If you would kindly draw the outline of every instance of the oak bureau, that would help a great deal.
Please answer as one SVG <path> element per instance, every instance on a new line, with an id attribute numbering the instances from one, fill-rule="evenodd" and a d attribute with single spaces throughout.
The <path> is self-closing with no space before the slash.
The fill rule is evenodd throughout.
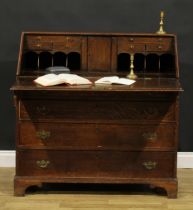
<path id="1" fill-rule="evenodd" d="M 14 182 L 15 196 L 23 196 L 27 187 L 35 185 L 40 186 L 44 183 L 69 183 L 138 184 L 147 184 L 165 189 L 169 198 L 176 198 L 177 191 L 176 163 L 178 146 L 179 112 L 179 94 L 182 90 L 179 81 L 178 57 L 176 36 L 172 34 L 160 35 L 156 34 L 128 33 L 74 33 L 66 32 L 62 33 L 46 32 L 22 32 L 16 77 L 16 81 L 12 88 L 16 110 L 16 173 Z M 88 78 L 93 81 L 103 76 L 116 75 L 124 77 L 130 73 L 132 55 L 133 57 L 133 70 L 138 77 L 133 85 L 129 86 L 119 85 L 83 85 L 71 86 L 63 85 L 48 87 L 43 87 L 35 84 L 33 80 L 39 76 L 45 74 L 45 69 L 50 66 L 68 66 L 71 72 Z"/>

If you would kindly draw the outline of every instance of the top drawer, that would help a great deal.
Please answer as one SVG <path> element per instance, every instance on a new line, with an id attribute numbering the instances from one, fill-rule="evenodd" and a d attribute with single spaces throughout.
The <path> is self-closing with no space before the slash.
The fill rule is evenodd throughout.
<path id="1" fill-rule="evenodd" d="M 80 36 L 60 36 L 62 37 L 56 36 L 36 36 L 32 37 L 28 37 L 26 40 L 25 45 L 25 49 L 29 50 L 46 51 L 66 51 L 73 52 L 71 51 L 80 52 L 81 50 L 81 46 L 83 38 Z"/>
<path id="2" fill-rule="evenodd" d="M 138 52 L 160 52 L 171 51 L 173 50 L 172 43 L 172 39 L 167 37 L 150 37 L 152 38 L 144 37 L 124 37 L 122 38 L 118 38 L 118 51 L 119 53 L 128 52 L 132 53 L 135 52 L 135 53 Z"/>
<path id="3" fill-rule="evenodd" d="M 74 122 L 80 121 L 81 122 L 129 122 L 127 121 L 138 123 L 138 121 L 146 123 L 148 121 L 176 121 L 175 110 L 175 103 L 168 101 L 118 101 L 100 101 L 90 100 L 86 101 L 76 100 L 55 100 L 57 101 L 49 100 L 51 101 L 43 100 L 22 100 L 19 104 L 19 120 L 27 120 L 31 119 L 36 120 L 58 120 Z"/>

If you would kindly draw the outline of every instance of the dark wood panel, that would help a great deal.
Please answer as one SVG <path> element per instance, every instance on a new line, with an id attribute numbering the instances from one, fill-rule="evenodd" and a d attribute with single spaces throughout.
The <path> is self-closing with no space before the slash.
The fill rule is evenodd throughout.
<path id="1" fill-rule="evenodd" d="M 111 67 L 111 37 L 88 37 L 88 70 L 91 71 L 95 70 L 100 71 L 110 71 Z"/>
<path id="2" fill-rule="evenodd" d="M 98 151 L 57 151 L 35 150 L 25 150 L 18 152 L 17 161 L 18 166 L 17 169 L 17 176 L 44 176 L 73 177 L 77 177 L 77 182 L 82 182 L 78 178 L 91 177 L 94 179 L 99 177 L 104 178 L 108 177 L 137 178 L 175 178 L 175 171 L 174 167 L 175 163 L 175 154 L 168 152 L 146 152 L 142 153 L 140 152 Z"/>
<path id="3" fill-rule="evenodd" d="M 102 150 L 170 150 L 174 150 L 176 145 L 176 133 L 175 124 L 137 125 L 126 125 L 92 124 L 81 124 L 45 123 L 21 122 L 19 124 L 19 129 L 20 138 L 18 146 L 27 146 L 33 148 L 33 147 L 54 149 L 55 148 L 71 149 Z"/>
<path id="4" fill-rule="evenodd" d="M 166 101 L 150 102 L 112 101 L 111 100 L 107 101 L 88 101 L 90 100 L 85 101 L 77 100 L 78 101 L 62 100 L 53 101 L 43 100 L 20 100 L 19 117 L 21 119 L 32 119 L 36 120 L 47 119 L 60 119 L 66 121 L 75 121 L 75 122 L 84 120 L 85 121 L 115 121 L 119 120 L 119 122 L 130 121 L 134 122 L 143 121 L 156 121 L 160 122 L 169 121 L 175 121 L 175 103 Z"/>

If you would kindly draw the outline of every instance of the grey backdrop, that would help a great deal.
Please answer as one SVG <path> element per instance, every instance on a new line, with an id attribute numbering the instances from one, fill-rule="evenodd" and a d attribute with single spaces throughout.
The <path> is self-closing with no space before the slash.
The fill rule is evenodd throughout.
<path id="1" fill-rule="evenodd" d="M 21 31 L 68 31 L 113 32 L 154 32 L 158 29 L 159 17 L 159 12 L 162 8 L 166 14 L 166 24 L 165 28 L 168 32 L 177 34 L 178 38 L 178 47 L 179 53 L 181 82 L 185 91 L 181 96 L 181 105 L 180 116 L 181 120 L 180 131 L 180 140 L 179 151 L 193 151 L 193 100 L 192 96 L 193 76 L 193 55 L 192 51 L 193 45 L 193 26 L 192 24 L 193 16 L 192 10 L 193 6 L 193 0 L 128 0 L 29 0 L 1 0 L 0 11 L 0 78 L 0 150 L 12 150 L 15 146 L 14 142 L 15 134 L 15 111 L 13 105 L 12 96 L 9 90 L 15 79 L 16 66 L 17 62 L 20 38 Z"/>

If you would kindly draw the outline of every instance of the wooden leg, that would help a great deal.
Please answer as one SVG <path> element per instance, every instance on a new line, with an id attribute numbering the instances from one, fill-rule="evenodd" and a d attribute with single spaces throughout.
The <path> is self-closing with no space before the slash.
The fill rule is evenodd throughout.
<path id="1" fill-rule="evenodd" d="M 174 186 L 169 186 L 165 188 L 167 192 L 168 198 L 177 198 L 177 190 L 178 192 L 177 188 L 177 184 L 172 185 Z"/>
<path id="2" fill-rule="evenodd" d="M 170 198 L 177 198 L 178 186 L 178 184 L 176 180 L 174 181 L 170 181 L 161 183 L 161 182 L 154 184 L 157 186 L 161 188 L 164 188 L 166 191 L 169 199 Z"/>
<path id="3" fill-rule="evenodd" d="M 42 183 L 36 180 L 29 180 L 21 178 L 15 177 L 14 182 L 14 195 L 17 196 L 24 196 L 25 194 L 26 189 L 31 186 L 36 186 L 41 187 L 42 185 Z"/>

